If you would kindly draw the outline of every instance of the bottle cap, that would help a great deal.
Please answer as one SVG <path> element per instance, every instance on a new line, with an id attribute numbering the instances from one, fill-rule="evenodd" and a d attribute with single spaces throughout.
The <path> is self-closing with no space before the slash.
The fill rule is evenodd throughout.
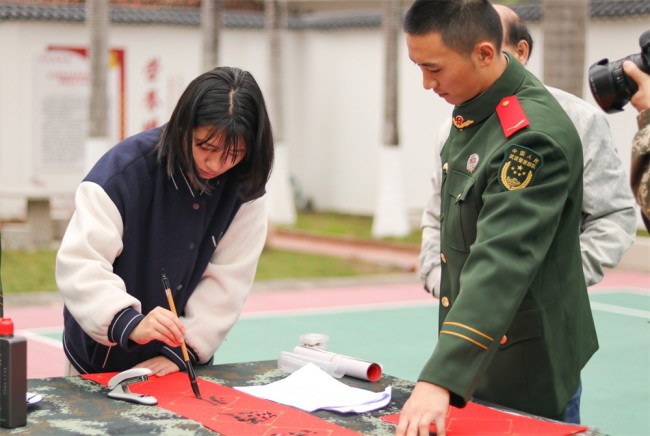
<path id="1" fill-rule="evenodd" d="M 14 326 L 12 320 L 9 318 L 1 318 L 0 321 L 0 335 L 5 336 L 14 334 Z"/>
<path id="2" fill-rule="evenodd" d="M 299 341 L 299 345 L 305 347 L 315 348 L 323 350 L 327 350 L 329 343 L 329 336 L 324 334 L 316 333 L 308 333 L 300 336 Z"/>

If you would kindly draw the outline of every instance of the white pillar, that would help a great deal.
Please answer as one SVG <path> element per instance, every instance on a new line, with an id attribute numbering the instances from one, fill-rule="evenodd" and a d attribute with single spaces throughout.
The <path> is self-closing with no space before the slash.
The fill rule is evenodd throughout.
<path id="1" fill-rule="evenodd" d="M 376 238 L 389 237 L 402 237 L 407 235 L 410 231 L 407 211 L 404 200 L 404 192 L 402 152 L 400 147 L 394 146 L 381 145 L 379 155 L 378 185 L 377 198 L 372 228 L 372 236 Z"/>
<path id="2" fill-rule="evenodd" d="M 270 179 L 266 185 L 267 190 L 269 209 L 269 218 L 272 224 L 289 225 L 293 225 L 296 220 L 296 211 L 293 190 L 291 184 L 289 166 L 289 155 L 288 148 L 285 144 L 279 143 L 275 143 L 275 149 L 274 164 Z"/>

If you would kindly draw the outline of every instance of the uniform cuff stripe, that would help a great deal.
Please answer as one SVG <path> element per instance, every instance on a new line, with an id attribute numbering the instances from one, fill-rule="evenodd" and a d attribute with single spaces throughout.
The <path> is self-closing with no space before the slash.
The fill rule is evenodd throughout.
<path id="1" fill-rule="evenodd" d="M 488 348 L 488 347 L 464 335 L 458 333 L 445 330 L 441 330 L 440 332 L 441 334 L 445 334 L 455 336 L 468 341 L 485 350 L 489 349 Z"/>
<path id="2" fill-rule="evenodd" d="M 466 325 L 460 323 L 454 322 L 447 321 L 443 322 L 443 325 L 451 325 L 466 329 L 489 340 L 489 341 L 493 341 L 495 340 L 491 337 L 481 332 Z"/>

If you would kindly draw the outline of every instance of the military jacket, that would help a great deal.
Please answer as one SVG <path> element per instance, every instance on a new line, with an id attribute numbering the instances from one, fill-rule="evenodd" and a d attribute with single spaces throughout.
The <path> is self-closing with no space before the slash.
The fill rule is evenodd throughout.
<path id="1" fill-rule="evenodd" d="M 632 146 L 631 169 L 631 183 L 632 191 L 640 208 L 642 218 L 646 228 L 650 232 L 650 107 L 639 113 L 637 119 L 639 128 L 634 137 Z"/>
<path id="2" fill-rule="evenodd" d="M 539 80 L 509 56 L 509 64 L 502 76 L 483 94 L 454 109 L 450 134 L 441 152 L 443 171 L 441 210 L 441 261 L 442 267 L 438 343 L 419 378 L 450 390 L 452 405 L 462 407 L 471 397 L 554 419 L 561 419 L 568 401 L 578 388 L 581 370 L 598 346 L 582 268 L 579 241 L 582 195 L 582 151 L 579 137 L 569 118 Z"/>

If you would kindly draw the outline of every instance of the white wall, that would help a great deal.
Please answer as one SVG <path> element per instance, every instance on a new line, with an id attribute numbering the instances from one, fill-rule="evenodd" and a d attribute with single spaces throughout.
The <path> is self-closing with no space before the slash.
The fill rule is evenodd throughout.
<path id="1" fill-rule="evenodd" d="M 383 42 L 380 29 L 331 31 L 292 31 L 285 34 L 284 95 L 284 143 L 288 144 L 291 173 L 303 197 L 312 199 L 317 208 L 357 214 L 373 214 L 376 195 L 377 165 L 382 132 L 383 76 Z M 85 45 L 87 34 L 83 24 L 44 22 L 4 22 L 0 24 L 0 175 L 0 188 L 19 185 L 73 190 L 83 175 L 81 169 L 62 174 L 37 172 L 33 166 L 34 134 L 33 60 L 50 45 Z M 148 61 L 155 57 L 160 60 L 162 94 L 165 99 L 163 113 L 168 117 L 180 92 L 200 71 L 200 33 L 197 27 L 149 25 L 145 26 L 112 25 L 109 47 L 125 49 L 126 55 L 126 134 L 138 133 L 148 114 L 142 100 L 147 87 L 144 70 Z M 415 214 L 419 213 L 429 191 L 429 177 L 433 152 L 431 146 L 441 120 L 450 115 L 451 107 L 431 92 L 423 90 L 420 71 L 408 58 L 403 37 L 400 46 L 399 89 L 400 97 L 400 136 L 404 168 L 405 204 Z M 647 16 L 632 20 L 596 21 L 589 24 L 586 60 L 588 65 L 604 56 L 614 60 L 639 51 L 638 37 L 647 27 Z M 221 41 L 221 64 L 237 66 L 251 71 L 268 96 L 267 43 L 263 30 L 228 30 L 223 33 Z M 629 105 L 624 113 L 608 116 L 625 168 L 629 167 L 630 143 L 636 129 L 635 110 Z M 531 29 L 536 44 L 528 69 L 541 76 L 543 42 L 540 24 L 532 22 Z M 25 208 L 3 199 L 0 203 L 0 218 L 19 217 Z M 585 80 L 585 99 L 593 102 Z"/>
<path id="2" fill-rule="evenodd" d="M 316 207 L 355 213 L 370 213 L 374 204 L 375 169 L 380 138 L 382 75 L 381 61 L 383 53 L 379 38 L 373 32 L 357 31 L 343 31 L 334 33 L 303 32 L 298 38 L 297 44 L 304 45 L 287 69 L 289 96 L 286 106 L 287 142 L 290 147 L 291 168 L 300 188 L 306 196 L 312 198 Z M 298 74 L 291 80 L 289 71 Z"/>
<path id="3" fill-rule="evenodd" d="M 650 23 L 647 16 L 633 19 L 629 18 L 612 21 L 604 20 L 594 20 L 590 22 L 587 30 L 584 80 L 583 99 L 597 106 L 589 88 L 588 77 L 588 69 L 590 65 L 604 58 L 608 58 L 610 62 L 615 61 L 627 56 L 640 53 L 639 38 L 644 31 L 650 30 Z M 637 129 L 637 112 L 631 104 L 626 104 L 623 112 L 614 114 L 606 114 L 623 166 L 626 172 L 626 180 L 629 180 L 629 171 L 631 160 L 631 145 L 633 137 Z M 536 45 L 529 67 L 534 72 L 540 77 L 543 77 L 543 35 L 541 31 L 541 25 L 532 25 L 531 29 Z M 641 229 L 645 228 L 638 212 L 637 217 L 637 227 Z"/>
<path id="4" fill-rule="evenodd" d="M 601 20 L 591 21 L 587 30 L 587 42 L 585 59 L 584 86 L 582 98 L 597 106 L 588 85 L 588 67 L 603 58 L 608 58 L 610 62 L 640 52 L 639 37 L 644 31 L 650 29 L 647 17 L 635 19 L 625 19 L 613 21 L 607 21 Z M 636 131 L 636 111 L 629 103 L 622 113 L 606 115 L 618 147 L 620 156 L 626 169 L 630 166 L 631 141 Z M 534 24 L 530 26 L 535 43 L 533 54 L 527 67 L 537 75 L 543 78 L 543 35 L 540 24 Z"/>

